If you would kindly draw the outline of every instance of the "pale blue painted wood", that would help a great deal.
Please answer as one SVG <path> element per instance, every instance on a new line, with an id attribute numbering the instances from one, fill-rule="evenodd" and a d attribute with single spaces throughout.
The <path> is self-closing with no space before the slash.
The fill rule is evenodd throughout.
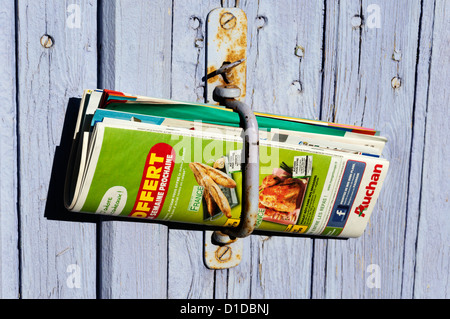
<path id="1" fill-rule="evenodd" d="M 0 98 L 2 105 L 0 108 L 0 298 L 17 298 L 19 295 L 19 268 L 17 267 L 19 259 L 17 242 L 19 237 L 18 232 L 18 219 L 16 206 L 17 196 L 17 149 L 16 126 L 17 122 L 16 105 L 16 87 L 15 26 L 14 1 L 4 1 L 0 7 L 0 43 L 4 43 L 0 48 L 0 59 L 3 65 L 0 74 Z"/>
<path id="2" fill-rule="evenodd" d="M 96 1 L 78 1 L 80 25 L 75 24 L 68 10 L 69 3 L 57 0 L 51 1 L 32 1 L 17 1 L 17 33 L 18 106 L 19 136 L 17 153 L 19 160 L 19 195 L 18 212 L 20 219 L 19 232 L 20 266 L 20 289 L 22 298 L 96 298 L 96 224 L 47 219 L 44 215 L 56 147 L 60 145 L 66 110 L 70 97 L 80 97 L 84 88 L 96 86 L 97 69 L 96 16 Z M 54 38 L 54 45 L 45 49 L 41 44 L 41 37 L 46 33 Z M 68 214 L 61 208 L 58 214 Z"/>
<path id="3" fill-rule="evenodd" d="M 432 45 L 430 62 L 429 83 L 427 95 L 428 99 L 423 143 L 424 148 L 422 177 L 420 191 L 421 197 L 417 238 L 416 267 L 414 279 L 414 290 L 413 297 L 418 298 L 443 298 L 448 299 L 450 291 L 449 265 L 450 261 L 450 224 L 449 217 L 450 167 L 448 159 L 450 155 L 450 150 L 448 146 L 450 142 L 448 131 L 450 114 L 449 109 L 450 91 L 448 87 L 450 76 L 449 60 L 450 54 L 450 5 L 448 1 L 442 0 L 436 0 L 435 7 Z"/>
<path id="4" fill-rule="evenodd" d="M 329 51 L 326 47 L 326 56 L 334 56 L 334 72 L 324 75 L 333 79 L 325 82 L 333 86 L 324 88 L 323 93 L 328 104 L 323 104 L 322 111 L 327 120 L 378 128 L 389 140 L 382 155 L 390 160 L 389 172 L 366 232 L 362 237 L 346 241 L 328 241 L 326 248 L 326 263 L 325 298 L 381 298 L 385 296 L 400 298 L 402 294 L 403 266 L 410 261 L 404 256 L 409 175 L 409 169 L 412 135 L 412 118 L 413 114 L 420 12 L 420 1 L 398 1 L 394 2 L 374 1 L 344 1 L 334 7 L 338 15 L 333 36 L 335 40 Z M 370 5 L 375 5 L 379 12 L 380 26 L 372 25 Z M 394 77 L 401 79 L 401 86 L 393 89 L 391 81 Z M 365 18 L 360 25 L 355 17 L 362 14 Z M 374 285 L 377 275 L 380 285 Z M 395 51 L 397 61 L 393 58 Z"/>
<path id="5" fill-rule="evenodd" d="M 171 26 L 172 22 L 171 1 L 157 1 L 116 0 L 102 2 L 101 9 L 104 24 L 101 25 L 101 62 L 99 66 L 101 77 L 100 87 L 136 94 L 170 98 L 171 64 Z M 145 223 L 133 223 L 114 221 L 103 221 L 101 227 L 100 243 L 101 251 L 100 267 L 101 280 L 98 284 L 101 298 L 166 298 L 167 292 L 167 226 Z"/>
<path id="6" fill-rule="evenodd" d="M 390 139 L 384 154 L 391 162 L 391 169 L 370 224 L 361 238 L 344 241 L 257 236 L 246 239 L 242 265 L 232 270 L 212 271 L 203 267 L 201 254 L 202 232 L 168 229 L 161 225 L 127 222 L 104 222 L 98 224 L 49 220 L 43 217 L 55 148 L 59 145 L 68 98 L 80 96 L 83 89 L 99 86 L 141 94 L 200 102 L 203 94 L 201 78 L 204 74 L 204 54 L 205 18 L 210 9 L 221 6 L 222 1 L 163 1 L 123 0 L 109 1 L 81 0 L 72 2 L 80 8 L 82 16 L 80 27 L 69 28 L 67 19 L 71 14 L 68 1 L 20 1 L 16 12 L 12 0 L 0 9 L 1 23 L 0 39 L 11 44 L 0 48 L 0 55 L 7 63 L 0 77 L 1 96 L 7 107 L 1 108 L 1 207 L 0 248 L 1 297 L 45 298 L 391 298 L 448 298 L 449 251 L 448 246 L 448 149 L 440 146 L 448 142 L 448 78 L 449 8 L 446 0 L 420 1 L 288 1 L 274 7 L 271 1 L 239 1 L 249 20 L 247 101 L 256 110 L 378 127 Z M 67 280 L 72 273 L 68 265 L 80 265 L 81 288 L 71 288 Z M 45 50 L 38 41 L 45 32 L 52 35 L 56 45 Z M 380 28 L 373 27 L 377 6 L 380 10 Z M 392 77 L 400 78 L 400 87 L 392 88 Z M 295 48 L 302 46 L 303 56 L 295 55 Z M 17 60 L 15 50 L 15 22 L 17 26 Z M 97 40 L 101 46 L 100 58 L 97 62 Z M 19 87 L 15 88 L 16 65 Z M 16 119 L 19 139 L 16 144 Z M 380 274 L 380 287 L 375 279 Z M 233 6 L 234 0 L 223 3 Z"/>
<path id="7" fill-rule="evenodd" d="M 171 98 L 178 100 L 186 100 L 198 102 L 204 102 L 204 84 L 202 78 L 205 72 L 206 24 L 207 14 L 212 10 L 220 6 L 220 1 L 215 0 L 209 1 L 173 1 L 172 13 L 173 17 L 172 34 L 171 89 Z M 167 294 L 168 298 L 189 298 L 208 299 L 213 297 L 215 292 L 215 272 L 205 268 L 203 261 L 203 232 L 194 230 L 187 231 L 183 230 L 169 230 L 168 253 L 168 289 Z"/>
<path id="8" fill-rule="evenodd" d="M 322 82 L 322 44 L 323 40 L 324 6 L 323 2 L 299 1 L 286 2 L 282 5 L 274 6 L 272 1 L 259 1 L 258 4 L 248 1 L 240 5 L 247 13 L 249 21 L 249 52 L 247 86 L 247 102 L 257 111 L 282 114 L 305 118 L 319 119 L 320 113 L 320 106 Z M 229 296 L 241 297 L 239 288 L 241 279 L 251 273 L 249 292 L 248 298 L 311 298 L 313 255 L 313 240 L 308 238 L 298 238 L 251 236 L 250 267 L 247 274 L 241 268 L 228 284 Z"/>
<path id="9" fill-rule="evenodd" d="M 427 111 L 430 70 L 430 61 L 433 44 L 433 30 L 435 10 L 435 1 L 424 1 L 422 5 L 420 24 L 418 59 L 416 68 L 417 72 L 416 81 L 413 124 L 412 126 L 413 142 L 411 146 L 411 154 L 409 180 L 409 186 L 406 222 L 407 227 L 405 234 L 404 251 L 405 259 L 403 265 L 402 298 L 411 298 L 416 295 L 414 293 L 415 280 L 410 279 L 415 278 L 417 254 L 417 249 L 416 245 L 418 232 L 419 222 L 420 207 L 422 196 L 427 196 L 427 192 L 419 196 L 422 185 L 425 127 L 427 115 Z"/>

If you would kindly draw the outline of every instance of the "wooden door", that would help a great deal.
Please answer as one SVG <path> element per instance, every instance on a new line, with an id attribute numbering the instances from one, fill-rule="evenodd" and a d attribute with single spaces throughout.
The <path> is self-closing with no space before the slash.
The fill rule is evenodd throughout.
<path id="1" fill-rule="evenodd" d="M 215 271 L 205 268 L 202 261 L 202 231 L 173 229 L 157 224 L 104 220 L 96 221 L 76 220 L 57 207 L 62 199 L 50 192 L 49 186 L 55 167 L 65 155 L 58 153 L 70 99 L 81 95 L 83 89 L 99 87 L 158 97 L 202 102 L 204 94 L 206 18 L 212 9 L 222 6 L 235 6 L 235 1 L 153 0 L 66 0 L 4 0 L 0 9 L 0 56 L 4 66 L 0 76 L 1 116 L 0 139 L 0 295 L 4 298 L 408 298 L 448 298 L 449 294 L 449 164 L 448 104 L 450 3 L 444 0 L 421 1 L 417 0 L 384 1 L 378 0 L 315 1 L 300 0 L 272 1 L 237 1 L 248 17 L 247 102 L 254 110 L 379 128 L 389 141 L 383 155 L 391 161 L 389 174 L 367 230 L 362 237 L 347 241 L 253 235 L 245 240 L 243 262 L 234 269 Z M 65 216 L 51 219 L 46 213 L 53 209 L 52 216 Z"/>

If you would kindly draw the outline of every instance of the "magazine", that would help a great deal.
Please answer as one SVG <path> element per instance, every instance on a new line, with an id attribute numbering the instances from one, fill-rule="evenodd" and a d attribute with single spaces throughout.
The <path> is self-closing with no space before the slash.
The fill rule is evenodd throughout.
<path id="1" fill-rule="evenodd" d="M 81 101 L 66 179 L 65 194 L 65 205 L 71 211 L 186 223 L 223 227 L 235 227 L 239 224 L 242 204 L 242 137 L 245 133 L 239 126 L 237 114 L 215 106 L 137 96 L 108 90 L 86 90 Z M 362 236 L 378 197 L 390 163 L 380 156 L 386 140 L 373 129 L 257 113 L 260 143 L 259 205 L 256 229 L 261 231 L 282 232 L 312 236 L 325 236 L 346 238 Z"/>

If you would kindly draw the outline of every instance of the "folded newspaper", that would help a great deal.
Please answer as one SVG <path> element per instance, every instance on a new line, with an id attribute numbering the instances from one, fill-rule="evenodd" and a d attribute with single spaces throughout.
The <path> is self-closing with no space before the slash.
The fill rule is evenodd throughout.
<path id="1" fill-rule="evenodd" d="M 108 90 L 86 90 L 81 100 L 66 179 L 64 204 L 70 211 L 199 224 L 222 227 L 236 227 L 240 220 L 242 197 L 242 144 L 244 131 L 240 128 L 238 114 L 222 107 L 139 96 Z M 260 147 L 259 206 L 256 230 L 300 234 L 309 236 L 358 237 L 364 232 L 380 192 L 390 162 L 380 157 L 386 140 L 374 129 L 255 112 L 259 128 Z"/>

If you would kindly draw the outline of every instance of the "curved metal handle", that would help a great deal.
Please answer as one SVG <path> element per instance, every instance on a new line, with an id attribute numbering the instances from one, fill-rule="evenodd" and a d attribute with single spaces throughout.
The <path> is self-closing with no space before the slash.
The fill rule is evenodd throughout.
<path id="1" fill-rule="evenodd" d="M 241 127 L 244 131 L 242 160 L 243 189 L 242 196 L 242 210 L 239 225 L 235 228 L 227 228 L 221 231 L 231 237 L 237 237 L 241 238 L 249 236 L 253 231 L 255 227 L 257 218 L 259 199 L 259 131 L 256 117 L 249 106 L 242 102 L 230 97 L 230 90 L 236 90 L 236 86 L 218 86 L 214 91 L 214 99 L 222 105 L 230 109 L 239 114 Z"/>

